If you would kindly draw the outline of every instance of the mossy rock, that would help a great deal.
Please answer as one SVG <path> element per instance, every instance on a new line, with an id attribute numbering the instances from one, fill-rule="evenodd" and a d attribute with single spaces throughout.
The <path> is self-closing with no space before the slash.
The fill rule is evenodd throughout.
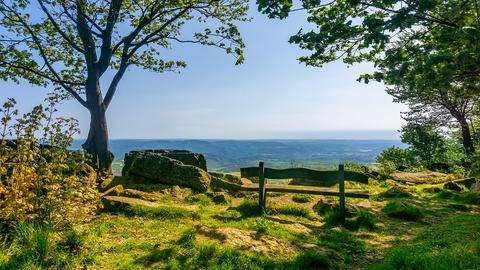
<path id="1" fill-rule="evenodd" d="M 186 165 L 179 161 L 159 154 L 148 152 L 142 152 L 141 154 L 137 153 L 132 161 L 129 161 L 129 165 L 124 173 L 132 177 L 142 177 L 151 181 L 151 183 L 156 183 L 173 185 L 186 186 L 198 191 L 207 191 L 210 186 L 211 177 L 205 170 L 191 165 Z"/>
<path id="2" fill-rule="evenodd" d="M 400 219 L 407 220 L 420 220 L 423 216 L 423 215 L 419 208 L 418 208 L 412 204 L 402 200 L 393 200 L 395 201 L 390 201 L 383 209 L 383 210 L 388 216 Z"/>

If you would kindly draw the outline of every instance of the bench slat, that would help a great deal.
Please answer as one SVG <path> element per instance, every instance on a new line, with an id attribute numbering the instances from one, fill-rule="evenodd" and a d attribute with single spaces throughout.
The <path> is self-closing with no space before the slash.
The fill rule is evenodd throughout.
<path id="1" fill-rule="evenodd" d="M 340 195 L 338 188 L 328 188 L 307 186 L 291 185 L 267 184 L 266 187 L 266 191 L 271 192 L 280 192 L 297 193 L 317 195 L 338 196 Z M 370 196 L 368 193 L 368 191 L 355 189 L 349 189 L 345 190 L 345 197 L 356 198 L 369 198 Z M 242 185 L 240 190 L 249 191 L 258 191 L 259 187 L 257 184 L 252 184 L 250 185 Z"/>
<path id="2" fill-rule="evenodd" d="M 320 181 L 326 184 L 332 184 L 338 183 L 338 171 L 323 171 L 315 170 L 304 168 L 294 168 L 282 169 L 264 168 L 264 177 L 267 179 L 284 179 L 299 178 L 311 180 Z M 353 181 L 368 184 L 368 176 L 364 174 L 351 171 L 344 171 L 345 181 Z M 241 168 L 241 177 L 246 178 L 259 176 L 259 167 L 249 167 L 245 168 Z"/>

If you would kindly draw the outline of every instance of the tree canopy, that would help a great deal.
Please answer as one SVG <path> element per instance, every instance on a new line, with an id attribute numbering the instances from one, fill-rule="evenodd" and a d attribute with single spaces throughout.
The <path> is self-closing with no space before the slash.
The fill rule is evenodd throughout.
<path id="1" fill-rule="evenodd" d="M 134 66 L 155 72 L 175 71 L 187 64 L 180 59 L 172 59 L 165 57 L 165 53 L 176 43 L 193 43 L 216 47 L 235 57 L 237 64 L 242 64 L 244 43 L 234 22 L 249 20 L 246 14 L 248 5 L 246 0 L 173 0 L 169 1 L 153 0 L 35 0 L 6 0 L 0 2 L 0 78 L 18 81 L 24 79 L 34 84 L 53 87 L 60 93 L 68 97 L 73 97 L 83 106 L 88 109 L 91 115 L 91 126 L 85 147 L 99 162 L 101 167 L 109 167 L 112 157 L 108 150 L 108 133 L 105 113 L 111 102 L 122 77 L 129 67 Z M 183 27 L 190 23 L 206 25 L 205 29 L 188 36 Z M 113 75 L 103 91 L 99 80 L 109 69 Z"/>
<path id="2" fill-rule="evenodd" d="M 311 52 L 310 55 L 299 57 L 300 61 L 308 65 L 320 67 L 326 63 L 342 59 L 347 64 L 366 62 L 373 62 L 375 66 L 374 72 L 360 76 L 359 80 L 367 83 L 372 80 L 383 82 L 387 85 L 387 92 L 394 97 L 395 101 L 407 104 L 411 109 L 404 116 L 407 121 L 418 124 L 428 122 L 437 126 L 450 127 L 455 122 L 462 132 L 464 148 L 471 154 L 475 151 L 470 128 L 478 116 L 480 72 L 480 22 L 478 1 L 450 0 L 335 0 L 331 1 L 305 0 L 301 1 L 301 8 L 294 8 L 292 1 L 266 0 L 258 0 L 258 9 L 273 18 L 283 18 L 296 11 L 306 10 L 308 14 L 307 20 L 314 29 L 307 31 L 301 30 L 290 38 L 290 42 L 296 44 L 301 48 Z"/>

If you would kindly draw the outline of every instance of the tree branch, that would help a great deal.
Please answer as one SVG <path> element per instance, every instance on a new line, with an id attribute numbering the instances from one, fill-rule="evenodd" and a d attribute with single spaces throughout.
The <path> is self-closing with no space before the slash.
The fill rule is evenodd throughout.
<path id="1" fill-rule="evenodd" d="M 70 46 L 71 46 L 76 50 L 83 54 L 86 52 L 83 50 L 69 38 L 65 32 L 61 30 L 60 26 L 57 23 L 48 10 L 45 6 L 42 0 L 38 0 L 38 2 L 41 7 L 41 8 L 48 18 L 54 27 L 59 33 L 67 42 Z"/>

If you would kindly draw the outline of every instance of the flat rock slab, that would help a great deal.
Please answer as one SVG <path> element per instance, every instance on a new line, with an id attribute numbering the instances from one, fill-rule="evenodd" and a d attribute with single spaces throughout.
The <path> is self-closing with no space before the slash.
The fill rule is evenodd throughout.
<path id="1" fill-rule="evenodd" d="M 422 183 L 430 184 L 434 184 L 447 182 L 451 180 L 452 179 L 449 179 L 447 174 L 441 173 L 439 172 L 423 171 L 421 172 L 395 172 L 390 175 L 390 178 L 397 181 L 401 181 L 413 183 L 418 184 L 424 184 Z"/>

